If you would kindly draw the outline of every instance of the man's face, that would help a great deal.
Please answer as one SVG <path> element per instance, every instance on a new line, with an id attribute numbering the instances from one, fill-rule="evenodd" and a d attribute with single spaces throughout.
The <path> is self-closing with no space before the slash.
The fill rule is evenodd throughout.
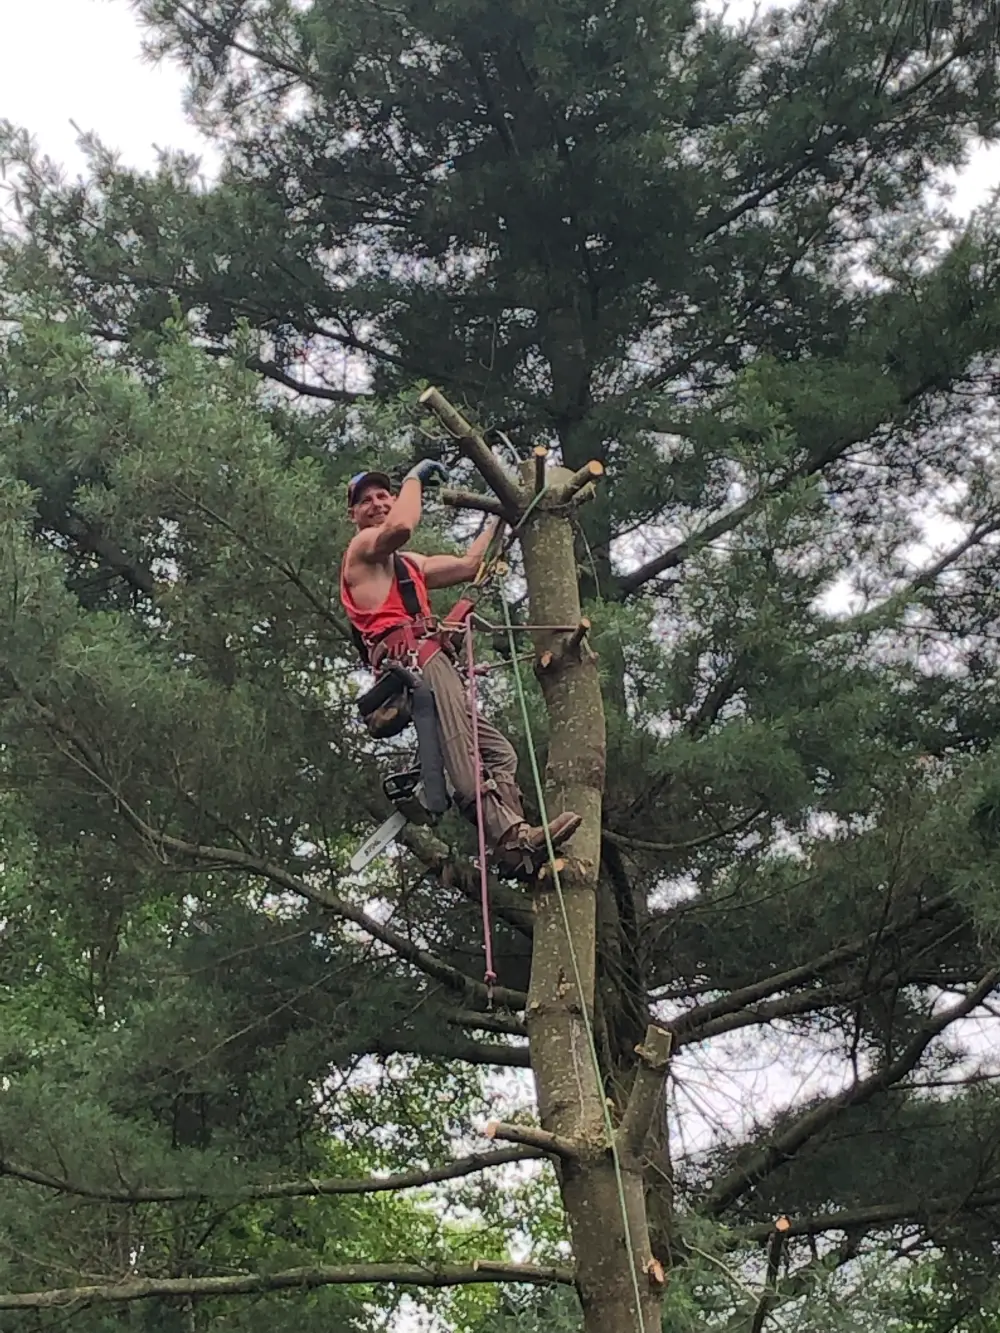
<path id="1" fill-rule="evenodd" d="M 363 489 L 350 511 L 350 515 L 359 530 L 381 525 L 385 520 L 393 504 L 394 498 L 390 491 L 377 483 Z"/>

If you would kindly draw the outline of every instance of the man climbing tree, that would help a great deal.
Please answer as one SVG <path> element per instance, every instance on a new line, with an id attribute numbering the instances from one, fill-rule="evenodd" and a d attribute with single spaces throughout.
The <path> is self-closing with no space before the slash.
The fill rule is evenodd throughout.
<path id="1" fill-rule="evenodd" d="M 411 537 L 421 517 L 423 488 L 447 480 L 447 470 L 437 460 L 425 459 L 406 473 L 398 498 L 393 499 L 389 475 L 373 471 L 357 474 L 348 485 L 348 511 L 358 530 L 345 552 L 341 578 L 341 599 L 351 623 L 360 635 L 371 665 L 378 670 L 395 662 L 421 672 L 434 693 L 444 761 L 462 815 L 475 825 L 478 819 L 477 786 L 481 800 L 487 847 L 501 866 L 519 870 L 526 862 L 537 869 L 548 855 L 549 839 L 555 848 L 569 840 L 580 824 L 580 816 L 564 810 L 550 822 L 548 840 L 544 826 L 528 826 L 516 777 L 517 755 L 507 738 L 482 718 L 476 722 L 484 772 L 479 775 L 475 766 L 470 696 L 455 667 L 452 634 L 433 622 L 427 590 L 451 587 L 474 580 L 494 533 L 485 529 L 463 557 L 401 553 L 400 549 Z"/>
<path id="2" fill-rule="evenodd" d="M 938 196 L 980 141 L 1000 139 L 997 8 L 978 1 L 804 0 L 741 20 L 687 0 L 551 1 L 138 0 L 152 44 L 191 73 L 190 105 L 226 157 L 217 182 L 177 156 L 142 176 L 93 149 L 90 179 L 66 183 L 13 131 L 0 131 L 0 166 L 18 194 L 3 255 L 0 714 L 4 814 L 0 1310 L 73 1311 L 100 1329 L 99 1301 L 162 1302 L 188 1333 L 251 1317 L 267 1328 L 338 1289 L 446 1289 L 512 1283 L 573 1288 L 573 1333 L 767 1327 L 781 1306 L 851 1277 L 871 1253 L 938 1253 L 959 1272 L 983 1272 L 1000 1240 L 1000 1105 L 995 1065 L 962 1024 L 995 1010 L 1000 966 L 1000 471 L 995 414 L 1000 332 L 1000 220 L 996 203 L 950 218 Z M 351 535 L 342 487 L 378 448 L 408 466 L 413 421 L 462 447 L 452 478 L 520 534 L 511 560 L 528 612 L 490 593 L 520 639 L 489 701 L 518 750 L 530 806 L 582 817 L 551 883 L 490 885 L 503 950 L 492 991 L 481 978 L 478 877 L 446 826 L 404 829 L 397 856 L 358 883 L 347 858 L 381 805 L 376 747 L 356 723 L 353 654 L 335 577 Z M 405 1190 L 456 1191 L 468 1233 L 428 1232 Z M 507 474 L 477 441 L 487 426 L 505 432 L 525 465 Z M 531 1158 L 542 1184 L 508 1208 L 506 1166 Z M 394 593 L 388 553 L 367 613 Z"/>

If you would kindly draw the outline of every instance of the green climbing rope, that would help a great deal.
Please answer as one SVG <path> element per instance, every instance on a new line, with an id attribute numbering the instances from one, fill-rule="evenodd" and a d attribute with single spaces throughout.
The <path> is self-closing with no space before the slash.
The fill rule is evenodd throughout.
<path id="1" fill-rule="evenodd" d="M 521 515 L 516 525 L 512 528 L 508 542 L 512 541 L 521 531 L 535 508 L 549 490 L 549 483 L 545 482 L 543 486 L 537 491 Z"/>
<path id="2" fill-rule="evenodd" d="M 545 832 L 548 857 L 567 940 L 574 979 L 578 992 L 589 1051 L 600 1095 L 605 1131 L 613 1162 L 626 1245 L 629 1256 L 638 1332 L 645 1333 L 636 1257 L 629 1220 L 621 1163 L 607 1101 L 603 1094 L 603 1084 L 599 1058 L 583 986 L 579 962 L 574 943 L 552 842 L 542 780 L 534 742 L 521 668 L 517 656 L 514 630 L 506 597 L 501 588 L 500 595 L 513 668 L 514 679 L 524 727 L 530 764 L 543 828 Z"/>

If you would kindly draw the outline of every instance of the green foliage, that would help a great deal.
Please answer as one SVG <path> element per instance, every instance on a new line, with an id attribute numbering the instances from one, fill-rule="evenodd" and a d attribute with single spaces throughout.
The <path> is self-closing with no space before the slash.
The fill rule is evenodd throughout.
<path id="1" fill-rule="evenodd" d="M 176 331 L 168 333 L 149 381 L 94 355 L 88 340 L 68 327 L 27 321 L 4 344 L 6 412 L 0 424 L 4 633 L 3 953 L 0 1143 L 10 1170 L 0 1287 L 17 1289 L 141 1273 L 271 1271 L 324 1264 L 505 1253 L 514 1215 L 484 1201 L 471 1236 L 446 1225 L 441 1197 L 383 1195 L 229 1203 L 248 1184 L 366 1174 L 449 1159 L 478 1095 L 479 1077 L 437 1063 L 450 1044 L 435 991 L 408 982 L 391 958 L 373 959 L 363 941 L 304 899 L 225 864 L 191 875 L 198 858 L 157 840 L 163 832 L 193 848 L 222 840 L 315 886 L 333 885 L 364 825 L 376 769 L 349 711 L 352 671 L 333 591 L 344 516 L 340 475 L 304 441 L 296 453 L 261 413 L 253 377 L 211 365 Z M 398 1302 L 393 1290 L 332 1287 L 297 1300 L 296 1326 L 362 1328 Z M 250 1331 L 284 1316 L 286 1296 L 218 1302 L 212 1325 Z M 135 1310 L 136 1327 L 167 1327 L 176 1301 L 169 1297 Z M 72 542 L 82 528 L 114 536 L 115 564 L 104 564 L 107 547 Z M 168 1187 L 184 1196 L 179 1202 L 130 1203 L 130 1195 Z M 397 1064 L 382 1059 L 400 1050 L 431 1058 Z"/>
<path id="2" fill-rule="evenodd" d="M 221 179 L 205 185 L 193 163 L 168 155 L 150 176 L 126 171 L 92 142 L 88 180 L 63 182 L 13 126 L 0 139 L 21 220 L 0 242 L 0 846 L 0 1159 L 0 1290 L 379 1261 L 563 1260 L 569 1240 L 550 1172 L 475 1176 L 418 1193 L 246 1199 L 263 1185 L 423 1167 L 468 1151 L 497 1102 L 521 1116 L 532 1104 L 519 1019 L 486 1006 L 471 832 L 452 817 L 359 881 L 345 874 L 351 851 L 383 814 L 378 781 L 401 747 L 370 743 L 351 706 L 361 682 L 337 601 L 346 479 L 360 467 L 456 452 L 414 410 L 418 388 L 432 381 L 521 452 L 542 439 L 573 469 L 597 456 L 607 470 L 594 498 L 574 511 L 578 568 L 609 718 L 598 915 L 597 1040 L 612 1113 L 621 1113 L 648 1018 L 677 1019 L 669 1111 L 649 1145 L 648 1198 L 654 1252 L 669 1266 L 665 1328 L 746 1328 L 765 1281 L 761 1244 L 776 1214 L 795 1220 L 772 1318 L 793 1327 L 986 1332 L 996 1320 L 989 1272 L 999 1235 L 995 1074 L 981 1033 L 932 1023 L 996 965 L 1000 855 L 996 544 L 1000 496 L 992 383 L 1000 335 L 1000 253 L 994 201 L 962 226 L 926 203 L 930 191 L 998 128 L 996 14 L 977 4 L 803 3 L 738 24 L 682 0 L 571 3 L 141 0 L 151 48 L 187 66 L 193 111 L 227 148 Z M 376 1328 L 400 1314 L 393 1288 L 353 1286 L 185 1303 L 179 1296 L 73 1315 L 80 1328 Z M 574 1293 L 478 1285 L 420 1297 L 427 1312 L 454 1333 L 567 1333 L 581 1323 Z M 501 984 L 529 985 L 528 901 L 504 885 L 494 894 Z M 487 707 L 524 749 L 518 713 L 497 641 Z M 434 550 L 465 538 L 462 524 L 430 508 L 417 543 Z M 761 1095 L 730 1076 L 763 1057 L 784 1076 Z M 533 727 L 543 752 L 548 731 L 540 689 L 529 685 Z M 897 1256 L 933 1253 L 912 1283 L 898 1276 Z M 185 1198 L 128 1201 L 161 1186 Z M 481 606 L 501 620 L 495 587 Z"/>

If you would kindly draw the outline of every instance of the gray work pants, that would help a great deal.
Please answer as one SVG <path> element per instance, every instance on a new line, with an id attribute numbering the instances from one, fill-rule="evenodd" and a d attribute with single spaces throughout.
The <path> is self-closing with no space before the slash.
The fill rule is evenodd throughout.
<path id="1" fill-rule="evenodd" d="M 471 715 L 467 687 L 447 653 L 439 651 L 425 663 L 422 670 L 425 682 L 434 691 L 445 769 L 455 790 L 455 801 L 463 815 L 472 822 L 476 822 L 475 798 L 476 786 Z M 524 822 L 520 790 L 516 781 L 517 755 L 507 738 L 480 716 L 478 720 L 478 734 L 481 765 L 485 779 L 491 779 L 496 790 L 483 790 L 483 820 L 488 850 L 493 852 L 508 831 Z"/>

